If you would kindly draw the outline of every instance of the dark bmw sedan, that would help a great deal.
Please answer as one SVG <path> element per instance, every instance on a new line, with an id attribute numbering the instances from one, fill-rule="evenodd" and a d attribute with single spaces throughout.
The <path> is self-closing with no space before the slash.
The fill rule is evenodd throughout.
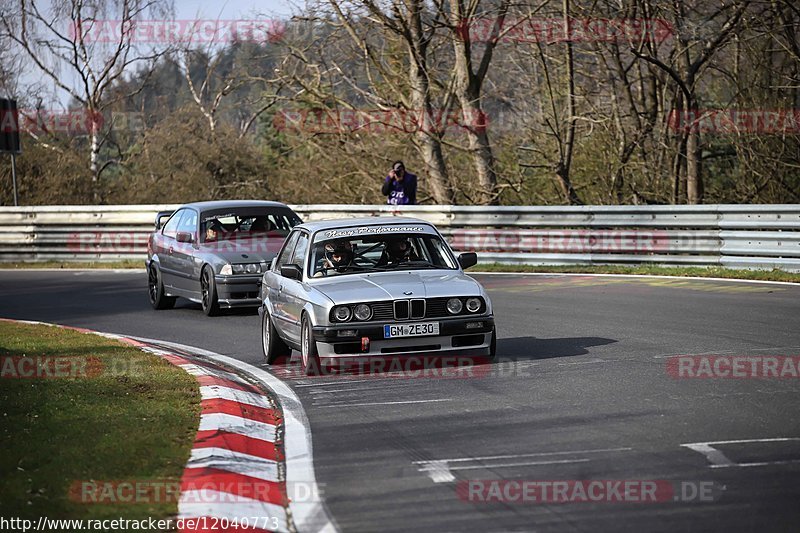
<path id="1" fill-rule="evenodd" d="M 159 212 L 156 218 L 156 228 L 149 238 L 147 266 L 149 299 L 154 309 L 168 309 L 174 306 L 177 297 L 182 297 L 201 304 L 206 316 L 216 315 L 221 308 L 260 306 L 259 285 L 262 274 L 279 250 L 292 227 L 301 223 L 301 219 L 285 204 L 265 201 L 212 201 L 186 204 L 171 212 Z"/>

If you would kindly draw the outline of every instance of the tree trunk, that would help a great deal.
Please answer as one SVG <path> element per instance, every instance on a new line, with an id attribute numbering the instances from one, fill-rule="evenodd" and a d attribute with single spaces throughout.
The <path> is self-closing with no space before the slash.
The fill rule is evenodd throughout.
<path id="1" fill-rule="evenodd" d="M 413 17 L 418 15 L 418 11 L 412 14 L 412 32 L 414 37 L 409 44 L 409 74 L 411 90 L 412 112 L 419 115 L 418 129 L 415 135 L 415 144 L 425 166 L 422 178 L 426 180 L 430 188 L 431 195 L 437 204 L 453 204 L 455 200 L 455 193 L 450 182 L 436 125 L 433 120 L 426 56 L 427 51 L 424 44 L 420 20 Z"/>
<path id="2" fill-rule="evenodd" d="M 700 134 L 697 128 L 692 128 L 688 134 L 686 144 L 686 182 L 687 204 L 703 204 L 703 187 L 701 169 L 701 155 Z"/>
<path id="3" fill-rule="evenodd" d="M 497 179 L 493 154 L 486 127 L 485 115 L 481 105 L 481 87 L 486 69 L 479 69 L 478 75 L 473 68 L 471 43 L 467 34 L 453 38 L 455 61 L 454 69 L 455 83 L 454 92 L 461 108 L 470 152 L 480 188 L 480 194 L 477 200 L 481 205 L 495 205 L 499 203 L 496 193 L 497 187 Z M 458 27 L 466 18 L 466 10 L 461 0 L 450 0 L 450 17 L 454 27 Z M 491 55 L 483 59 L 487 66 Z"/>

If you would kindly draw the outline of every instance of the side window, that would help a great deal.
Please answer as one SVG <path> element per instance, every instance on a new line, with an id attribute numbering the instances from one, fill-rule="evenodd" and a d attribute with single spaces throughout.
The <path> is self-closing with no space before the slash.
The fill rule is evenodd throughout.
<path id="1" fill-rule="evenodd" d="M 197 219 L 197 213 L 191 209 L 187 209 L 186 212 L 179 223 L 177 231 L 182 232 L 188 232 L 194 234 L 196 233 Z"/>
<path id="2" fill-rule="evenodd" d="M 164 226 L 162 232 L 164 236 L 175 238 L 180 221 L 183 216 L 187 211 L 184 209 L 176 212 L 171 217 Z"/>
<path id="3" fill-rule="evenodd" d="M 302 268 L 304 264 L 308 249 L 309 242 L 309 238 L 307 234 L 300 232 L 299 236 L 300 235 L 292 257 L 291 263 L 298 266 Z"/>
<path id="4" fill-rule="evenodd" d="M 284 244 L 284 246 L 279 255 L 277 261 L 275 261 L 274 270 L 279 271 L 281 266 L 288 264 L 288 259 L 292 256 L 292 252 L 293 252 L 300 233 L 299 231 L 295 231 L 289 236 Z"/>

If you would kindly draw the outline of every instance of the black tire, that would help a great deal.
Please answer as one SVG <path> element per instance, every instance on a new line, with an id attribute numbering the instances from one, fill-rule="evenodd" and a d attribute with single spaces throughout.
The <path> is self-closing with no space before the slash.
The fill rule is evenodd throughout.
<path id="1" fill-rule="evenodd" d="M 265 307 L 262 314 L 262 350 L 267 364 L 271 365 L 282 359 L 287 357 L 291 354 L 291 350 L 286 344 L 278 335 L 272 322 L 269 314 Z"/>
<path id="2" fill-rule="evenodd" d="M 496 328 L 493 328 L 492 333 L 490 344 L 489 360 L 492 361 L 496 361 Z"/>
<path id="3" fill-rule="evenodd" d="M 301 334 L 301 363 L 304 373 L 309 376 L 318 375 L 320 368 L 320 362 L 316 344 L 313 339 L 313 332 L 311 326 L 310 320 L 304 315 L 302 319 Z"/>
<path id="4" fill-rule="evenodd" d="M 208 316 L 216 316 L 219 312 L 219 305 L 214 276 L 213 272 L 209 266 L 205 266 L 202 271 L 200 280 L 202 297 L 201 301 L 203 312 Z"/>
<path id="5" fill-rule="evenodd" d="M 159 310 L 170 309 L 174 307 L 176 301 L 176 297 L 165 296 L 164 287 L 160 271 L 153 262 L 148 269 L 148 294 L 151 305 L 154 309 Z"/>

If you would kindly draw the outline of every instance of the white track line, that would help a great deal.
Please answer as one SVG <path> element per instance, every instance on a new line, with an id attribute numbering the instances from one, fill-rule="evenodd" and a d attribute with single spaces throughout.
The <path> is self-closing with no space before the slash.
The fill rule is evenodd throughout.
<path id="1" fill-rule="evenodd" d="M 448 459 L 444 459 L 436 460 L 436 462 L 443 461 L 450 463 L 455 462 L 466 462 L 505 459 L 511 459 L 527 457 L 555 456 L 562 455 L 578 455 L 594 453 L 616 452 L 621 451 L 631 451 L 632 447 L 619 447 L 617 448 L 591 449 L 583 450 L 564 451 L 552 452 L 543 452 L 523 454 L 511 454 L 490 456 L 474 457 L 467 457 Z M 424 464 L 432 461 L 414 461 L 413 464 Z"/>
<path id="2" fill-rule="evenodd" d="M 340 403 L 319 405 L 317 407 L 348 407 L 371 406 L 389 405 L 412 404 L 427 403 L 453 401 L 451 399 L 431 399 L 429 400 L 397 401 L 389 402 L 380 402 L 360 403 L 338 402 Z"/>

